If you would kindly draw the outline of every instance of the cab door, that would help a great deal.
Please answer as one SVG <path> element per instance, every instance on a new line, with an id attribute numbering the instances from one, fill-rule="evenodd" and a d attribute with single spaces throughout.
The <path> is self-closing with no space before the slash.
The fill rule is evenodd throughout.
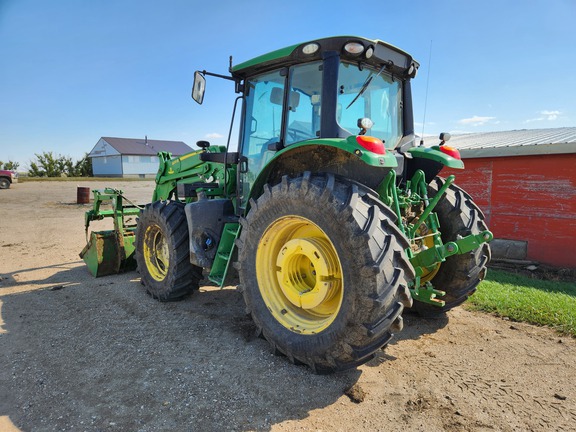
<path id="1" fill-rule="evenodd" d="M 242 133 L 240 149 L 241 154 L 238 175 L 238 207 L 243 211 L 246 207 L 250 191 L 257 177 L 265 163 L 274 153 L 267 148 L 271 144 L 280 142 L 282 134 L 283 105 L 286 76 L 286 69 L 276 70 L 250 79 L 245 82 L 244 122 L 242 126 Z"/>

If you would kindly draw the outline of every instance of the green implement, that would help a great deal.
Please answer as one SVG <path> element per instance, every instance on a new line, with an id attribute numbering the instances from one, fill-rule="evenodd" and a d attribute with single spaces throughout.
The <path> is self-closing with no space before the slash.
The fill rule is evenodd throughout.
<path id="1" fill-rule="evenodd" d="M 132 223 L 128 217 L 139 215 L 140 207 L 132 204 L 127 206 L 123 204 L 123 192 L 117 189 L 107 188 L 103 190 L 93 190 L 94 200 L 93 208 L 85 213 L 85 227 L 87 244 L 79 255 L 85 262 L 91 274 L 96 277 L 119 273 L 136 267 L 134 257 L 134 243 L 136 224 L 135 217 Z M 93 231 L 89 234 L 90 222 L 103 220 L 112 217 L 114 229 L 99 231 Z M 101 210 L 101 203 L 111 203 L 111 210 Z"/>

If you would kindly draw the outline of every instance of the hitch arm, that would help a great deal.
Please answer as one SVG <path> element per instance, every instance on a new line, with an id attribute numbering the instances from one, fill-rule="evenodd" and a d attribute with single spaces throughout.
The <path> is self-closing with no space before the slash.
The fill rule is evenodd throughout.
<path id="1" fill-rule="evenodd" d="M 445 243 L 444 245 L 431 247 L 430 248 L 419 253 L 410 259 L 417 272 L 421 272 L 421 268 L 430 267 L 440 262 L 443 262 L 448 256 L 459 254 L 464 254 L 476 249 L 483 243 L 489 242 L 493 239 L 493 235 L 488 229 L 476 235 L 472 234 L 465 237 L 460 238 L 455 241 Z"/>

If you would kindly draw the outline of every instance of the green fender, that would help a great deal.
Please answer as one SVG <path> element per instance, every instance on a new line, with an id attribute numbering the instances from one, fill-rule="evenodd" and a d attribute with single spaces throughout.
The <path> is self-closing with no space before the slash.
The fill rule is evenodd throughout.
<path id="1" fill-rule="evenodd" d="M 453 157 L 446 154 L 441 151 L 439 146 L 434 146 L 432 147 L 414 147 L 409 149 L 408 151 L 414 158 L 418 158 L 431 160 L 442 164 L 450 168 L 459 169 L 464 169 L 464 164 L 462 160 Z"/>
<path id="2" fill-rule="evenodd" d="M 291 150 L 308 146 L 325 146 L 337 148 L 354 155 L 367 164 L 376 167 L 397 167 L 398 165 L 394 153 L 387 150 L 384 154 L 380 154 L 374 153 L 366 149 L 359 144 L 356 139 L 356 136 L 351 136 L 345 139 L 333 138 L 315 139 L 304 141 L 290 145 L 277 153 L 269 163 L 273 163 L 277 158 Z"/>
<path id="3" fill-rule="evenodd" d="M 360 164 L 366 166 L 370 170 L 383 170 L 380 179 L 384 177 L 390 169 L 397 167 L 398 163 L 394 152 L 387 149 L 384 154 L 378 154 L 368 150 L 360 145 L 357 141 L 355 136 L 351 136 L 346 138 L 330 138 L 314 139 L 292 144 L 276 152 L 272 158 L 267 162 L 265 167 L 261 170 L 254 182 L 248 198 L 257 198 L 262 191 L 262 187 L 267 183 L 270 176 L 274 174 L 274 167 L 291 157 L 290 154 L 300 153 L 304 150 L 306 155 L 310 155 L 302 165 L 289 167 L 292 172 L 301 172 L 317 168 L 318 169 L 325 168 L 328 172 L 332 166 L 326 166 L 314 167 L 314 158 L 319 152 L 315 151 L 313 147 L 321 147 L 325 149 L 329 149 L 344 156 L 349 161 L 356 161 Z"/>

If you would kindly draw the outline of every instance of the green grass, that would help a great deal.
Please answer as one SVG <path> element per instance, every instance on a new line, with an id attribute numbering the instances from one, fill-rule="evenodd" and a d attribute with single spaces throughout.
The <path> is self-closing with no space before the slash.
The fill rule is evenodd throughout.
<path id="1" fill-rule="evenodd" d="M 490 270 L 486 279 L 479 286 L 477 292 L 467 301 L 467 308 L 491 313 L 517 321 L 552 327 L 561 333 L 576 337 L 576 282 L 562 282 L 558 281 L 533 279 L 522 275 L 495 270 Z"/>

